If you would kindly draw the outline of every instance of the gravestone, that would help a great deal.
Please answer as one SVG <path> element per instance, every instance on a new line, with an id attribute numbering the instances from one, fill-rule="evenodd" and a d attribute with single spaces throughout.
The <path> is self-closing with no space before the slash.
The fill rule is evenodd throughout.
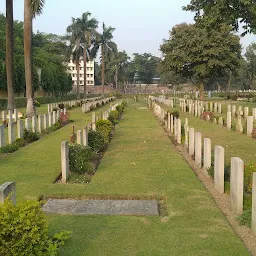
<path id="1" fill-rule="evenodd" d="M 32 130 L 35 134 L 37 131 L 37 118 L 38 117 L 34 116 L 32 118 Z"/>
<path id="2" fill-rule="evenodd" d="M 196 132 L 195 135 L 195 163 L 197 168 L 201 169 L 202 165 L 202 136 L 200 132 Z"/>
<path id="3" fill-rule="evenodd" d="M 4 129 L 4 125 L 0 125 L 0 148 L 4 146 L 5 146 L 5 136 Z"/>
<path id="4" fill-rule="evenodd" d="M 62 176 L 62 183 L 66 183 L 69 175 L 69 146 L 68 141 L 65 141 L 61 143 L 61 160 Z"/>
<path id="5" fill-rule="evenodd" d="M 38 116 L 38 132 L 41 133 L 42 133 L 43 119 L 43 117 L 40 113 Z"/>
<path id="6" fill-rule="evenodd" d="M 24 134 L 24 125 L 23 120 L 18 120 L 17 125 L 17 137 L 19 138 L 23 138 Z"/>
<path id="7" fill-rule="evenodd" d="M 14 123 L 8 123 L 8 140 L 9 144 L 12 144 L 15 140 L 14 125 Z"/>
<path id="8" fill-rule="evenodd" d="M 247 119 L 247 135 L 248 137 L 252 137 L 253 127 L 253 117 L 252 116 L 248 116 Z"/>
<path id="9" fill-rule="evenodd" d="M 220 146 L 215 146 L 214 161 L 214 183 L 215 187 L 219 193 L 223 194 L 224 192 L 224 148 Z"/>
<path id="10" fill-rule="evenodd" d="M 231 112 L 227 112 L 227 129 L 230 130 L 231 130 L 232 124 L 232 113 Z"/>
<path id="11" fill-rule="evenodd" d="M 195 149 L 194 151 L 195 144 L 195 132 L 194 128 L 189 128 L 189 155 L 191 156 L 195 155 L 194 154 Z"/>
<path id="12" fill-rule="evenodd" d="M 28 131 L 30 131 L 30 125 L 31 127 L 30 118 L 26 118 L 25 121 L 25 129 Z"/>
<path id="13" fill-rule="evenodd" d="M 0 187 L 0 203 L 4 203 L 4 202 L 8 196 L 9 198 L 10 196 L 10 199 L 13 203 L 15 206 L 16 202 L 16 183 L 14 182 L 7 182 L 3 184 Z"/>
<path id="14" fill-rule="evenodd" d="M 207 171 L 211 166 L 211 140 L 208 138 L 204 138 L 204 163 L 203 161 L 204 165 L 204 170 Z"/>
<path id="15" fill-rule="evenodd" d="M 236 157 L 232 157 L 231 160 L 231 164 L 230 183 L 230 190 L 231 206 L 233 210 L 236 215 L 241 215 L 243 212 L 243 199 L 244 179 L 244 163 L 240 158 Z"/>
<path id="16" fill-rule="evenodd" d="M 82 138 L 83 144 L 84 146 L 88 146 L 88 129 L 86 126 L 82 131 L 83 140 Z"/>
<path id="17" fill-rule="evenodd" d="M 82 132 L 83 131 L 79 130 L 78 129 L 76 137 L 77 139 L 77 144 L 82 145 L 83 144 L 82 137 Z"/>
<path id="18" fill-rule="evenodd" d="M 48 114 L 44 114 L 43 118 L 44 117 L 43 123 L 44 121 L 43 126 L 44 130 L 47 130 L 48 126 Z"/>
<path id="19" fill-rule="evenodd" d="M 181 120 L 179 119 L 177 119 L 177 143 L 180 144 L 181 144 Z"/>

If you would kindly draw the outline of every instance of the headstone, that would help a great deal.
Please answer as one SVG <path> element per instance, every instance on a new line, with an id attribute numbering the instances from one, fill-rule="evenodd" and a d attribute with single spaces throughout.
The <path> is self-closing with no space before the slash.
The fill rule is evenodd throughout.
<path id="1" fill-rule="evenodd" d="M 4 203 L 5 199 L 9 197 L 11 201 L 12 201 L 15 206 L 16 202 L 16 183 L 14 182 L 7 182 L 3 184 L 0 187 L 0 203 Z"/>
<path id="2" fill-rule="evenodd" d="M 50 104 L 47 105 L 48 113 L 52 112 L 51 111 Z"/>
<path id="3" fill-rule="evenodd" d="M 224 192 L 224 148 L 220 146 L 215 146 L 214 161 L 214 183 L 215 187 L 219 193 L 223 194 Z"/>
<path id="4" fill-rule="evenodd" d="M 23 138 L 24 134 L 24 125 L 23 120 L 18 120 L 17 125 L 17 137 L 19 138 Z"/>
<path id="5" fill-rule="evenodd" d="M 227 107 L 227 112 L 231 112 L 231 106 L 230 103 Z"/>
<path id="6" fill-rule="evenodd" d="M 80 130 L 77 131 L 77 137 L 76 135 L 77 140 L 77 144 L 82 145 L 83 144 L 82 137 L 82 131 Z"/>
<path id="7" fill-rule="evenodd" d="M 8 111 L 9 123 L 12 123 L 13 120 L 12 115 L 12 110 L 10 110 Z"/>
<path id="8" fill-rule="evenodd" d="M 189 135 L 188 137 L 189 128 L 188 124 L 185 123 L 184 127 L 185 133 L 185 140 L 184 144 L 186 149 L 188 149 L 189 142 L 188 139 Z"/>
<path id="9" fill-rule="evenodd" d="M 252 232 L 256 237 L 256 172 L 253 172 L 253 176 L 252 191 L 252 215 L 251 213 L 252 219 L 251 225 L 252 231 Z"/>
<path id="10" fill-rule="evenodd" d="M 200 132 L 196 132 L 195 135 L 195 163 L 197 168 L 201 169 L 202 167 L 202 136 Z"/>
<path id="11" fill-rule="evenodd" d="M 7 114 L 6 116 L 6 111 L 4 111 L 6 110 L 2 111 L 2 122 L 7 121 L 7 116 L 6 118 Z"/>
<path id="12" fill-rule="evenodd" d="M 208 91 L 208 98 L 211 98 L 212 96 L 212 92 L 210 91 Z"/>
<path id="13" fill-rule="evenodd" d="M 252 110 L 252 114 L 255 121 L 256 119 L 256 108 L 253 108 Z"/>
<path id="14" fill-rule="evenodd" d="M 171 115 L 171 120 L 170 118 L 171 123 L 170 124 L 171 134 L 175 133 L 174 132 L 174 119 L 172 113 Z"/>
<path id="15" fill-rule="evenodd" d="M 49 113 L 48 114 L 48 123 L 49 127 L 52 127 L 53 123 L 52 112 L 51 112 Z"/>
<path id="16" fill-rule="evenodd" d="M 9 144 L 12 144 L 15 140 L 14 125 L 14 123 L 8 123 L 8 140 Z"/>
<path id="17" fill-rule="evenodd" d="M 247 135 L 248 137 L 252 137 L 253 127 L 253 117 L 252 116 L 248 116 L 247 119 Z"/>
<path id="18" fill-rule="evenodd" d="M 213 123 L 217 124 L 217 119 L 215 118 L 213 118 Z"/>
<path id="19" fill-rule="evenodd" d="M 62 183 L 66 183 L 69 175 L 69 146 L 68 141 L 65 141 L 61 143 L 61 160 L 62 176 Z"/>
<path id="20" fill-rule="evenodd" d="M 14 122 L 17 122 L 18 120 L 18 113 L 17 109 L 14 109 Z"/>
<path id="21" fill-rule="evenodd" d="M 37 131 L 37 118 L 38 117 L 34 116 L 32 118 L 32 130 L 35 134 Z"/>
<path id="22" fill-rule="evenodd" d="M 227 112 L 227 129 L 230 130 L 231 130 L 232 124 L 232 113 L 231 112 Z"/>
<path id="23" fill-rule="evenodd" d="M 195 155 L 194 154 L 195 149 L 194 151 L 195 144 L 195 132 L 194 128 L 189 128 L 189 155 L 191 156 Z"/>
<path id="24" fill-rule="evenodd" d="M 211 166 L 211 140 L 208 138 L 204 138 L 204 162 L 203 160 L 204 166 L 204 170 L 207 171 Z"/>
<path id="25" fill-rule="evenodd" d="M 232 116 L 235 116 L 236 112 L 236 105 L 232 105 Z"/>
<path id="26" fill-rule="evenodd" d="M 174 139 L 177 140 L 177 119 L 178 118 L 174 117 Z"/>
<path id="27" fill-rule="evenodd" d="M 5 146 L 5 136 L 4 129 L 4 125 L 0 125 L 0 148 L 4 146 Z"/>
<path id="28" fill-rule="evenodd" d="M 25 121 L 25 129 L 28 131 L 30 131 L 31 126 L 30 119 L 31 118 L 26 118 Z"/>
<path id="29" fill-rule="evenodd" d="M 88 146 L 88 128 L 86 127 L 82 130 L 82 134 L 83 138 L 82 137 L 83 144 L 84 146 Z"/>
<path id="30" fill-rule="evenodd" d="M 170 118 L 171 120 L 171 115 L 169 111 L 168 113 L 167 124 L 167 128 L 170 133 L 171 128 L 170 126 L 171 124 Z"/>
<path id="31" fill-rule="evenodd" d="M 181 120 L 179 119 L 177 119 L 177 143 L 180 144 L 181 144 Z"/>
<path id="32" fill-rule="evenodd" d="M 239 116 L 237 120 L 236 129 L 237 132 L 243 133 L 243 129 L 241 117 Z"/>
<path id="33" fill-rule="evenodd" d="M 198 106 L 199 105 L 195 104 L 195 117 L 199 116 L 198 115 Z"/>
<path id="34" fill-rule="evenodd" d="M 43 122 L 43 126 L 44 130 L 47 130 L 48 126 L 48 114 L 44 114 L 43 116 L 44 118 Z"/>
<path id="35" fill-rule="evenodd" d="M 230 183 L 230 190 L 231 206 L 233 210 L 236 215 L 241 215 L 243 212 L 243 199 L 244 179 L 244 163 L 240 158 L 236 157 L 232 157 L 231 160 L 231 164 Z"/>
<path id="36" fill-rule="evenodd" d="M 214 103 L 210 102 L 210 112 L 213 112 L 213 104 Z"/>
<path id="37" fill-rule="evenodd" d="M 219 117 L 218 124 L 221 126 L 223 126 L 223 118 L 221 117 Z"/>
<path id="38" fill-rule="evenodd" d="M 57 122 L 57 112 L 55 111 L 53 111 L 53 124 L 56 124 Z"/>
<path id="39" fill-rule="evenodd" d="M 247 118 L 249 114 L 249 108 L 248 107 L 244 107 L 244 118 Z"/>
<path id="40" fill-rule="evenodd" d="M 218 105 L 215 101 L 214 106 L 214 112 L 217 113 L 218 111 Z"/>
<path id="41" fill-rule="evenodd" d="M 38 132 L 41 133 L 42 133 L 43 121 L 43 117 L 40 113 L 38 116 Z"/>

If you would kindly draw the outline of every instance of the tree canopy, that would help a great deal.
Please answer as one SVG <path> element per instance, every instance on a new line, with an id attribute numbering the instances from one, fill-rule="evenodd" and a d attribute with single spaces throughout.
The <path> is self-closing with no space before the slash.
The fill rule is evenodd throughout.
<path id="1" fill-rule="evenodd" d="M 244 31 L 241 35 L 245 35 L 247 33 L 256 33 L 256 0 L 191 0 L 189 4 L 182 8 L 185 10 L 195 12 L 195 21 L 203 26 L 207 25 L 211 28 L 218 28 L 221 24 L 225 23 L 231 25 L 235 31 L 239 31 L 239 24 L 242 24 Z"/>
<path id="2" fill-rule="evenodd" d="M 241 47 L 239 37 L 233 34 L 231 28 L 223 23 L 219 30 L 210 30 L 193 25 L 183 23 L 174 27 L 170 33 L 169 39 L 164 41 L 160 48 L 164 56 L 164 59 L 161 64 L 161 70 L 164 72 L 172 71 L 186 78 L 191 78 L 198 82 L 201 85 L 206 84 L 207 80 L 213 77 L 224 75 L 226 74 L 227 70 L 236 70 L 239 65 L 239 61 L 241 57 Z"/>

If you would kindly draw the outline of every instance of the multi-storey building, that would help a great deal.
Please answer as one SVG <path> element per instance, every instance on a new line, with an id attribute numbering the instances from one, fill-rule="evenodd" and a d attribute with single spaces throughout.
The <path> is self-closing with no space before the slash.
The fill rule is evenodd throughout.
<path id="1" fill-rule="evenodd" d="M 87 62 L 87 73 L 86 84 L 89 86 L 93 86 L 95 85 L 94 72 L 94 60 Z M 73 83 L 73 87 L 77 85 L 77 73 L 75 61 L 74 61 L 71 59 L 68 65 L 68 71 L 71 75 Z M 79 77 L 80 85 L 80 86 L 84 86 L 84 80 L 85 82 L 84 75 L 84 62 L 82 58 L 81 58 L 79 62 L 80 74 L 80 79 Z"/>

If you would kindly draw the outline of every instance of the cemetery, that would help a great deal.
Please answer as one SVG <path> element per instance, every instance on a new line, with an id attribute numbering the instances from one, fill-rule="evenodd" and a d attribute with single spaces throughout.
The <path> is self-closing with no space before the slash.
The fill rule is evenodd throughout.
<path id="1" fill-rule="evenodd" d="M 92 2 L 77 1 L 71 6 L 65 1 L 31 0 L 17 1 L 0 1 L 0 102 L 0 256 L 181 256 L 237 256 L 256 255 L 256 44 L 253 40 L 256 30 L 256 14 L 255 1 L 241 0 L 214 1 L 194 0 L 172 1 L 124 1 Z"/>

